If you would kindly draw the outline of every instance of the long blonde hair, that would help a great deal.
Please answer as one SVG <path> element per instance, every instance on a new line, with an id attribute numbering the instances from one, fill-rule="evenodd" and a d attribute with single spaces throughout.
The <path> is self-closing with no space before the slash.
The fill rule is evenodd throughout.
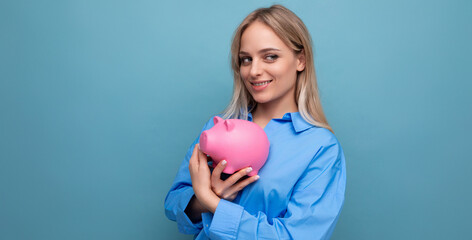
<path id="1" fill-rule="evenodd" d="M 248 113 L 255 108 L 257 104 L 246 88 L 240 74 L 240 63 L 239 54 L 241 42 L 241 36 L 248 26 L 255 21 L 259 21 L 272 29 L 284 43 L 292 49 L 296 53 L 304 53 L 306 62 L 305 70 L 298 72 L 295 94 L 295 100 L 301 115 L 308 123 L 316 126 L 325 128 L 333 132 L 332 128 L 329 125 L 323 111 L 319 97 L 312 51 L 312 43 L 309 32 L 303 22 L 292 12 L 288 9 L 280 5 L 274 5 L 268 8 L 260 8 L 255 10 L 246 17 L 235 31 L 231 47 L 231 66 L 233 71 L 234 83 L 232 99 L 227 107 L 223 112 L 223 118 L 231 118 L 248 119 Z"/>

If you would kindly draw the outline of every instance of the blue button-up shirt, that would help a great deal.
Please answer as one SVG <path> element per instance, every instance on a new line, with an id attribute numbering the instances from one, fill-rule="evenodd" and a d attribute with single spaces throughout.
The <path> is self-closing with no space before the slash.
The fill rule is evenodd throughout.
<path id="1" fill-rule="evenodd" d="M 272 119 L 264 129 L 270 142 L 269 156 L 265 164 L 258 173 L 260 179 L 244 188 L 232 202 L 222 199 L 219 203 L 214 214 L 208 212 L 202 214 L 202 222 L 192 223 L 184 211 L 194 193 L 188 168 L 188 163 L 195 144 L 199 141 L 198 137 L 188 151 L 165 201 L 166 216 L 170 219 L 176 221 L 180 232 L 188 234 L 195 234 L 197 239 L 328 239 L 331 235 L 338 218 L 344 202 L 346 178 L 345 161 L 342 149 L 337 139 L 329 130 L 311 125 L 302 118 L 299 112 L 285 114 L 281 119 Z M 201 131 L 209 129 L 214 125 L 211 118 Z M 249 114 L 249 120 L 252 121 L 252 115 Z"/>

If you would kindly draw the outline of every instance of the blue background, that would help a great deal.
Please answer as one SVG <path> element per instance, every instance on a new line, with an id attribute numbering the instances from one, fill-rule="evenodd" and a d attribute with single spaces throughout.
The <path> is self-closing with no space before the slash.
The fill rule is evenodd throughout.
<path id="1" fill-rule="evenodd" d="M 246 15 L 258 7 L 269 7 L 274 1 L 96 1 L 40 1 L 2 0 L 0 7 L 0 239 L 192 239 L 178 233 L 176 225 L 164 217 L 163 201 L 186 151 L 206 121 L 225 107 L 230 98 L 232 83 L 229 61 L 229 47 L 233 31 Z M 308 0 L 304 1 L 278 1 L 295 12 L 305 23 L 312 34 L 319 87 L 326 114 L 345 151 L 348 182 L 344 209 L 332 239 L 465 239 L 471 237 L 470 222 L 472 195 L 471 179 L 472 159 L 469 154 L 472 116 L 471 84 L 472 64 L 472 2 L 467 0 L 391 0 L 387 1 Z"/>

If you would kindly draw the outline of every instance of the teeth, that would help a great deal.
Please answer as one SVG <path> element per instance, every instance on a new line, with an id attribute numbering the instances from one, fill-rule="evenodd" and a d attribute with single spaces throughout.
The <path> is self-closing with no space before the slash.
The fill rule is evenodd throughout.
<path id="1" fill-rule="evenodd" d="M 258 84 L 255 83 L 252 85 L 257 86 L 261 86 L 269 83 L 270 82 L 272 81 L 264 81 L 266 82 L 256 83 Z"/>

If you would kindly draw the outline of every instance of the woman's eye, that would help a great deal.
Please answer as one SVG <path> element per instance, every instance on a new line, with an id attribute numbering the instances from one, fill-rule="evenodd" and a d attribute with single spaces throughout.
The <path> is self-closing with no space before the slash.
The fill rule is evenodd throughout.
<path id="1" fill-rule="evenodd" d="M 251 62 L 251 58 L 249 57 L 242 57 L 240 58 L 241 64 L 246 64 Z"/>
<path id="2" fill-rule="evenodd" d="M 279 57 L 277 55 L 273 54 L 269 55 L 268 56 L 267 54 L 266 59 L 270 61 L 274 61 Z"/>

